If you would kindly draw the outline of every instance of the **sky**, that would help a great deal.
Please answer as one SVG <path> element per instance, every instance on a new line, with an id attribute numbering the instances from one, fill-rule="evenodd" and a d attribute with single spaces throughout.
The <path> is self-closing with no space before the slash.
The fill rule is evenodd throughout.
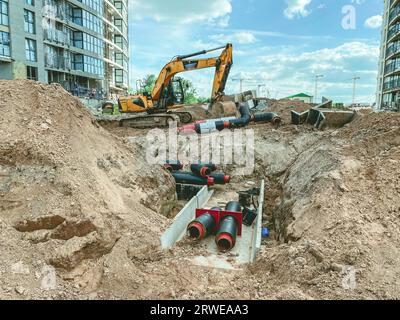
<path id="1" fill-rule="evenodd" d="M 225 92 L 227 94 L 239 92 L 240 86 L 238 79 L 243 79 L 243 90 L 259 90 L 261 95 L 273 98 L 281 98 L 302 92 L 315 96 L 315 75 L 323 75 L 318 81 L 317 101 L 323 96 L 333 99 L 336 102 L 352 103 L 353 97 L 353 78 L 357 76 L 355 103 L 374 103 L 377 85 L 378 65 L 383 7 L 383 0 L 167 0 L 129 0 L 130 12 L 130 84 L 134 89 L 136 81 L 148 74 L 158 75 L 163 66 L 175 56 L 217 47 L 229 42 L 233 43 L 234 64 L 231 71 Z M 195 86 L 199 95 L 205 97 L 210 97 L 214 70 L 209 69 L 185 73 L 184 77 L 191 80 Z M 217 51 L 210 56 L 220 55 Z"/>

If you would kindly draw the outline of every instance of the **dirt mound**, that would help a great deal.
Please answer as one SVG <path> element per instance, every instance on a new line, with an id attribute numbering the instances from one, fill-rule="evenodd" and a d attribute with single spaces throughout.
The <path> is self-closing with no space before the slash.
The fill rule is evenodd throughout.
<path id="1" fill-rule="evenodd" d="M 282 134 L 275 146 L 276 153 L 271 155 L 271 145 L 264 144 L 264 148 L 258 148 L 258 158 L 268 164 L 274 156 L 283 167 L 271 171 L 271 166 L 264 166 L 266 175 L 270 177 L 271 190 L 278 190 L 275 200 L 266 202 L 274 207 L 268 219 L 274 227 L 279 246 L 271 244 L 263 248 L 259 261 L 251 268 L 259 278 L 263 286 L 275 285 L 278 291 L 298 293 L 298 298 L 322 298 L 326 299 L 361 298 L 396 298 L 400 297 L 398 275 L 400 256 L 397 249 L 400 244 L 400 240 L 397 235 L 400 228 L 399 216 L 400 212 L 400 114 L 372 114 L 361 116 L 343 129 L 305 135 L 300 133 L 295 137 Z"/>
<path id="2" fill-rule="evenodd" d="M 291 123 L 291 111 L 303 112 L 304 111 L 308 110 L 317 105 L 305 103 L 301 101 L 282 99 L 283 100 L 268 99 L 267 102 L 268 108 L 268 112 L 272 112 L 276 113 L 283 119 L 284 123 L 289 124 Z"/>
<path id="3" fill-rule="evenodd" d="M 103 274 L 102 260 L 108 255 L 114 255 L 114 249 L 117 244 L 128 247 L 136 243 L 154 245 L 167 221 L 154 212 L 163 207 L 163 202 L 174 198 L 174 184 L 169 175 L 160 168 L 147 165 L 141 146 L 130 144 L 112 135 L 97 125 L 81 103 L 57 85 L 44 85 L 29 81 L 0 81 L 0 202 L 0 227 L 1 231 L 0 268 L 4 273 L 11 272 L 11 277 L 0 277 L 0 296 L 9 297 L 16 295 L 35 297 L 45 297 L 46 293 L 37 286 L 43 268 L 55 266 L 61 274 L 77 268 L 87 270 L 69 278 L 78 279 L 89 276 L 93 269 L 86 266 L 95 263 L 96 275 Z M 73 290 L 75 283 L 68 280 L 64 285 Z M 13 290 L 17 286 L 25 289 Z M 24 277 L 17 277 L 23 271 Z M 119 260 L 119 256 L 114 256 L 115 261 Z"/>

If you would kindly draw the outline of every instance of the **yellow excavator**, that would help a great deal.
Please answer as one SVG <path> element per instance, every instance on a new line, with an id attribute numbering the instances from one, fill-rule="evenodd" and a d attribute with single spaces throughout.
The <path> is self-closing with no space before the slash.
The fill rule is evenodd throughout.
<path id="1" fill-rule="evenodd" d="M 215 72 L 210 105 L 211 107 L 222 98 L 233 61 L 233 47 L 231 43 L 224 46 L 209 50 L 205 50 L 191 54 L 178 56 L 174 58 L 164 66 L 157 79 L 152 93 L 143 93 L 119 98 L 118 103 L 119 112 L 123 115 L 118 120 L 120 126 L 127 127 L 156 127 L 167 126 L 170 121 L 179 121 L 179 123 L 184 124 L 192 122 L 192 114 L 188 111 L 178 110 L 185 107 L 184 102 L 185 98 L 184 93 L 184 89 L 181 78 L 175 78 L 176 75 L 181 73 L 208 68 L 215 68 Z M 217 57 L 198 59 L 192 59 L 194 57 L 216 51 L 223 49 L 222 53 Z M 107 107 L 107 103 L 104 103 L 103 110 Z"/>

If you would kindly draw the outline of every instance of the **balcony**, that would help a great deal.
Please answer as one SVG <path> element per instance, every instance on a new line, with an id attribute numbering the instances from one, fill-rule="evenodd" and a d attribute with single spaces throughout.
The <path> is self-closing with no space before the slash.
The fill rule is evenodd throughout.
<path id="1" fill-rule="evenodd" d="M 71 70 L 71 60 L 68 58 L 63 57 L 65 56 L 60 56 L 49 54 L 45 54 L 45 67 L 53 69 Z"/>
<path id="2" fill-rule="evenodd" d="M 70 38 L 68 34 L 62 31 L 54 29 L 44 29 L 44 40 L 45 40 L 56 43 L 62 45 L 70 45 Z"/>
<path id="3" fill-rule="evenodd" d="M 396 6 L 392 9 L 391 10 L 389 16 L 389 24 L 393 24 L 391 23 L 393 22 L 399 18 L 400 18 L 400 4 Z"/>

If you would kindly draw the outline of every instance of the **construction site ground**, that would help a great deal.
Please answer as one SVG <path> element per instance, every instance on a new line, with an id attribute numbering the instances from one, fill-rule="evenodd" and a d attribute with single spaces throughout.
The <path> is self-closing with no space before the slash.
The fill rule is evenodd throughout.
<path id="1" fill-rule="evenodd" d="M 252 176 L 234 176 L 232 184 L 225 186 L 227 195 L 243 187 L 252 187 L 265 178 L 264 224 L 271 229 L 271 236 L 264 240 L 256 262 L 236 270 L 199 267 L 187 262 L 195 257 L 205 255 L 203 246 L 185 238 L 169 251 L 161 251 L 159 239 L 183 204 L 176 201 L 175 182 L 164 168 L 147 164 L 145 157 L 145 130 L 118 128 L 103 129 L 80 103 L 57 85 L 44 85 L 29 81 L 0 81 L 0 236 L 0 299 L 400 299 L 400 287 L 400 114 L 363 112 L 351 123 L 340 129 L 315 130 L 308 126 L 289 125 L 290 110 L 305 111 L 306 105 L 274 101 L 270 111 L 277 111 L 285 121 L 279 129 L 263 123 L 252 127 L 255 131 L 256 168 Z M 54 267 L 56 284 L 48 279 Z M 231 173 L 233 167 L 226 167 L 227 174 Z"/>

